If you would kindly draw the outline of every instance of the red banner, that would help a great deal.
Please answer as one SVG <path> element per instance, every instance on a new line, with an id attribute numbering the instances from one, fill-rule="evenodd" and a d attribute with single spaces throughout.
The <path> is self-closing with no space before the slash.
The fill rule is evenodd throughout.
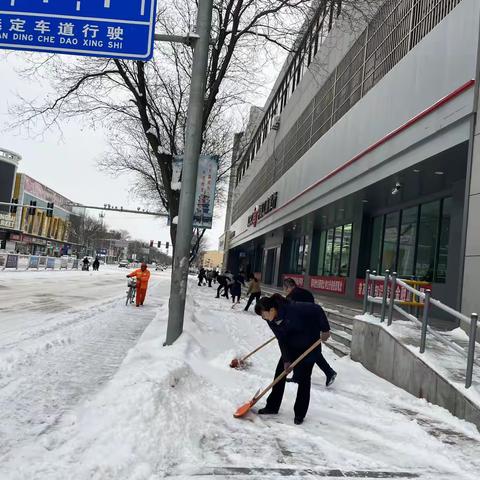
<path id="1" fill-rule="evenodd" d="M 311 276 L 310 279 L 310 289 L 319 291 L 323 291 L 335 293 L 340 294 L 345 294 L 346 288 L 346 278 L 342 277 L 320 276 Z"/>
<path id="2" fill-rule="evenodd" d="M 296 281 L 297 286 L 303 287 L 304 285 L 304 277 L 303 275 L 295 274 L 283 274 L 282 277 L 284 281 L 287 278 L 291 278 Z"/>
<path id="3" fill-rule="evenodd" d="M 395 298 L 402 301 L 412 301 L 412 295 L 404 286 L 397 285 Z M 363 298 L 365 293 L 365 279 L 357 279 L 355 286 L 355 296 L 358 298 Z M 381 279 L 374 282 L 374 297 L 383 297 L 384 283 Z M 427 286 L 413 287 L 422 292 L 425 292 L 427 289 L 432 290 L 432 285 L 425 285 Z M 386 295 L 390 296 L 390 284 Z"/>

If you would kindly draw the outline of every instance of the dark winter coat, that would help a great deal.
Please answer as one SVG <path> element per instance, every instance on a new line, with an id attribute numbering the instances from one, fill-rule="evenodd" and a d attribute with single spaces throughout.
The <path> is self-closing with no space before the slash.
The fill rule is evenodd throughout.
<path id="1" fill-rule="evenodd" d="M 311 292 L 303 288 L 296 286 L 286 297 L 287 299 L 294 302 L 305 302 L 314 303 L 315 301 L 313 296 Z"/>
<path id="2" fill-rule="evenodd" d="M 278 341 L 282 356 L 283 362 L 292 362 L 297 358 L 319 339 L 321 332 L 325 332 L 330 331 L 330 326 L 326 314 L 320 305 L 302 302 L 293 302 L 280 307 L 276 321 L 269 321 L 268 324 Z M 306 357 L 304 361 L 316 362 L 319 354 L 321 354 L 321 346 L 320 346 Z"/>
<path id="3" fill-rule="evenodd" d="M 227 281 L 228 281 L 227 277 L 223 275 L 218 275 L 217 278 L 217 282 L 221 285 L 227 285 Z"/>
<path id="4" fill-rule="evenodd" d="M 244 287 L 244 281 L 245 281 L 243 276 L 244 275 L 238 274 L 233 277 L 233 282 L 230 288 L 231 294 L 233 296 L 241 296 L 241 290 L 242 284 Z"/>

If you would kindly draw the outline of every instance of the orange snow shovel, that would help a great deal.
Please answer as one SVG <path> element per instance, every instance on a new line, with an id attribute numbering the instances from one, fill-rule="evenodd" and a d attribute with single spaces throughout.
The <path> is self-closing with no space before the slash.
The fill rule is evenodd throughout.
<path id="1" fill-rule="evenodd" d="M 250 401 L 239 407 L 235 412 L 233 416 L 236 418 L 240 418 L 247 414 L 254 405 L 267 393 L 280 381 L 292 371 L 305 357 L 321 344 L 322 340 L 320 337 L 318 340 L 301 355 L 291 364 L 289 368 L 283 371 L 279 376 L 275 378 L 271 384 L 267 386 L 264 390 L 259 393 L 257 392 Z"/>
<path id="2" fill-rule="evenodd" d="M 244 357 L 240 359 L 236 358 L 233 359 L 230 363 L 230 367 L 240 369 L 245 367 L 245 361 L 261 349 L 273 341 L 276 337 L 275 336 L 270 339 L 261 345 Z"/>

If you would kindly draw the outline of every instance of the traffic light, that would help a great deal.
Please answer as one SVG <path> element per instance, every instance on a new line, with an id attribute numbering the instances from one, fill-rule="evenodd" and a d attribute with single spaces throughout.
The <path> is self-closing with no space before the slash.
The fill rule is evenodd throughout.
<path id="1" fill-rule="evenodd" d="M 47 203 L 46 216 L 51 218 L 52 217 L 53 217 L 54 204 L 52 201 L 51 203 Z"/>
<path id="2" fill-rule="evenodd" d="M 151 249 L 154 245 L 154 241 L 152 239 L 150 242 L 150 247 Z"/>
<path id="3" fill-rule="evenodd" d="M 166 248 L 168 251 L 169 247 L 169 242 L 166 242 Z"/>
<path id="4" fill-rule="evenodd" d="M 15 214 L 17 213 L 17 206 L 12 205 L 11 207 L 10 205 L 10 213 Z M 11 201 L 11 203 L 18 204 L 18 198 L 13 198 Z"/>
<path id="5" fill-rule="evenodd" d="M 157 248 L 160 249 L 161 247 L 162 242 L 160 241 L 158 241 L 157 244 Z"/>
<path id="6" fill-rule="evenodd" d="M 28 209 L 28 215 L 35 215 L 36 211 L 36 207 L 37 203 L 36 201 L 30 201 L 30 207 Z"/>

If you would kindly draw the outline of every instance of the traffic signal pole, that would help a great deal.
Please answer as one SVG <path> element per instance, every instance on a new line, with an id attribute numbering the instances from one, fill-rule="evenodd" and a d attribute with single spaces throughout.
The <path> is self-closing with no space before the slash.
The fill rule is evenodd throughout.
<path id="1" fill-rule="evenodd" d="M 199 156 L 201 151 L 205 92 L 212 17 L 212 10 L 213 0 L 199 0 L 197 19 L 197 35 L 193 57 L 192 76 L 186 130 L 184 159 L 182 175 L 179 210 L 172 272 L 168 322 L 165 345 L 172 345 L 183 331 L 184 315 L 188 277 L 190 248 L 191 244 L 193 225 L 194 203 L 195 199 Z"/>

